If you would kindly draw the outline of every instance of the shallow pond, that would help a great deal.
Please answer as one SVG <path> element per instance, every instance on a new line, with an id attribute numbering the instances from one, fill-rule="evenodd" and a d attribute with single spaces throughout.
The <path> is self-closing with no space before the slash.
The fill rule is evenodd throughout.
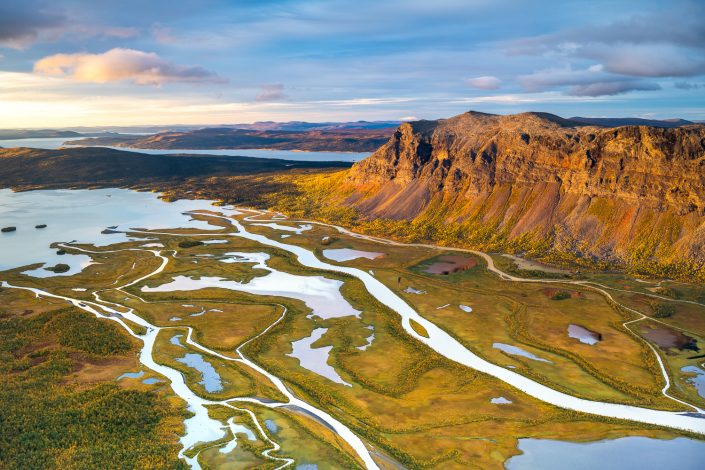
<path id="1" fill-rule="evenodd" d="M 582 343 L 590 345 L 594 345 L 602 340 L 602 335 L 596 332 L 590 330 L 582 326 L 574 324 L 569 324 L 568 329 L 568 336 L 571 338 L 578 339 Z"/>
<path id="2" fill-rule="evenodd" d="M 498 349 L 508 354 L 513 355 L 524 357 L 530 359 L 537 361 L 550 363 L 551 361 L 541 358 L 517 346 L 501 343 L 493 343 L 493 348 Z"/>
<path id="3" fill-rule="evenodd" d="M 655 327 L 649 326 L 643 326 L 641 329 L 642 334 L 648 339 L 657 345 L 663 350 L 667 350 L 673 348 L 683 350 L 699 351 L 696 340 L 688 336 L 677 330 L 664 326 L 659 325 Z"/>
<path id="4" fill-rule="evenodd" d="M 529 271 L 540 271 L 549 273 L 560 274 L 569 274 L 568 270 L 563 269 L 546 265 L 542 263 L 535 261 L 512 255 L 508 254 L 502 254 L 502 256 L 510 259 L 516 264 L 519 269 Z"/>
<path id="5" fill-rule="evenodd" d="M 420 290 L 418 290 L 410 286 L 409 286 L 403 291 L 406 293 L 421 295 L 426 293 L 426 291 Z"/>
<path id="6" fill-rule="evenodd" d="M 347 248 L 343 248 L 339 249 L 324 249 L 322 252 L 325 257 L 332 260 L 341 262 L 349 261 L 360 258 L 364 258 L 372 260 L 384 256 L 384 253 L 363 251 Z"/>
<path id="7" fill-rule="evenodd" d="M 308 224 L 304 224 L 296 226 L 292 226 L 284 225 L 276 223 L 250 223 L 250 225 L 267 227 L 276 230 L 297 233 L 295 234 L 300 234 L 305 231 L 312 229 L 312 225 Z"/>
<path id="8" fill-rule="evenodd" d="M 234 422 L 233 418 L 228 419 L 228 426 L 232 432 L 233 438 L 229 442 L 219 449 L 219 453 L 226 454 L 232 452 L 237 446 L 238 438 L 237 434 L 245 434 L 249 441 L 256 441 L 257 439 L 255 435 L 248 427 L 238 423 Z"/>
<path id="9" fill-rule="evenodd" d="M 138 372 L 130 372 L 124 373 L 118 377 L 117 378 L 116 380 L 120 380 L 126 378 L 134 379 L 139 378 L 143 376 L 145 372 L 144 371 L 140 371 Z"/>
<path id="10" fill-rule="evenodd" d="M 316 328 L 308 337 L 292 342 L 292 353 L 286 355 L 298 359 L 301 367 L 324 377 L 334 382 L 348 386 L 352 386 L 341 378 L 335 369 L 327 363 L 332 346 L 328 346 L 317 348 L 312 348 L 311 345 L 320 339 L 328 330 L 327 328 Z"/>
<path id="11" fill-rule="evenodd" d="M 502 405 L 506 404 L 510 404 L 514 403 L 510 400 L 504 397 L 500 396 L 501 397 L 496 397 L 491 399 L 490 402 L 493 404 L 498 404 Z"/>
<path id="12" fill-rule="evenodd" d="M 358 346 L 357 349 L 364 351 L 370 346 L 371 346 L 374 341 L 375 337 L 374 330 L 374 326 L 370 325 L 369 324 L 366 328 L 372 332 L 366 339 L 366 344 L 361 346 Z"/>
<path id="13" fill-rule="evenodd" d="M 266 263 L 270 256 L 265 253 L 249 253 L 231 252 L 226 254 L 228 258 L 219 260 L 226 263 L 254 263 L 254 268 L 269 271 L 266 275 L 256 277 L 246 283 L 228 280 L 221 277 L 202 277 L 195 279 L 185 276 L 175 276 L 171 282 L 154 287 L 143 286 L 141 290 L 147 292 L 193 291 L 209 288 L 219 288 L 245 292 L 257 295 L 276 296 L 286 297 L 301 300 L 312 310 L 311 316 L 317 316 L 323 319 L 351 316 L 358 316 L 361 312 L 353 308 L 340 292 L 343 282 L 335 279 L 330 279 L 320 276 L 301 276 L 279 271 L 269 267 Z"/>
<path id="14" fill-rule="evenodd" d="M 685 366 L 680 369 L 680 371 L 693 376 L 686 378 L 686 381 L 695 387 L 698 393 L 701 397 L 705 398 L 705 370 L 695 366 Z"/>
<path id="15" fill-rule="evenodd" d="M 507 460 L 505 467 L 509 470 L 563 470 L 568 468 L 572 470 L 662 470 L 666 469 L 683 470 L 699 470 L 703 468 L 703 459 L 705 455 L 705 442 L 684 438 L 669 440 L 661 440 L 642 437 L 626 437 L 613 440 L 606 440 L 590 443 L 575 443 L 562 441 L 535 439 L 520 439 L 518 448 L 524 453 Z"/>
<path id="16" fill-rule="evenodd" d="M 197 382 L 202 385 L 206 391 L 210 393 L 222 391 L 223 387 L 220 376 L 210 362 L 206 361 L 201 354 L 193 353 L 187 353 L 182 357 L 175 360 L 201 372 L 202 381 Z"/>
<path id="17" fill-rule="evenodd" d="M 278 433 L 279 427 L 274 421 L 270 419 L 266 419 L 264 423 L 268 431 L 274 434 Z"/>
<path id="18" fill-rule="evenodd" d="M 181 338 L 184 336 L 181 334 L 176 334 L 178 335 L 174 335 L 170 340 L 170 344 L 184 348 L 186 347 L 181 343 Z"/>

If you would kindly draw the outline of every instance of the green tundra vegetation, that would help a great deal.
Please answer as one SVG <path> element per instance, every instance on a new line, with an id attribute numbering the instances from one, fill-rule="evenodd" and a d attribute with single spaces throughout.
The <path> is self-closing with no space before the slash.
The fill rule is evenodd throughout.
<path id="1" fill-rule="evenodd" d="M 162 261 L 151 252 L 135 250 L 91 254 L 97 262 L 75 275 L 44 279 L 27 277 L 14 270 L 2 274 L 9 283 L 37 287 L 87 301 L 98 290 L 102 299 L 128 307 L 162 329 L 153 348 L 155 361 L 180 371 L 191 389 L 203 398 L 220 399 L 247 397 L 282 401 L 286 398 L 261 374 L 243 364 L 213 356 L 184 342 L 191 328 L 193 341 L 231 358 L 242 344 L 242 354 L 282 380 L 295 395 L 335 416 L 371 446 L 385 468 L 401 465 L 413 469 L 498 468 L 517 451 L 517 439 L 528 437 L 585 442 L 630 435 L 669 438 L 685 434 L 649 426 L 574 413 L 540 402 L 489 376 L 457 364 L 433 352 L 403 330 L 399 316 L 369 295 L 361 281 L 347 275 L 303 267 L 291 253 L 237 237 L 225 236 L 229 223 L 202 214 L 194 216 L 213 223 L 212 239 L 228 239 L 227 243 L 181 245 L 186 241 L 205 241 L 209 238 L 153 234 L 168 262 L 164 271 L 127 288 L 115 289 L 155 270 Z M 704 307 L 685 302 L 705 293 L 689 284 L 639 282 L 627 275 L 586 270 L 580 273 L 581 285 L 569 284 L 576 276 L 556 278 L 557 284 L 506 282 L 486 270 L 483 259 L 463 252 L 474 261 L 450 274 L 432 274 L 426 269 L 445 253 L 433 248 L 383 244 L 350 236 L 316 224 L 311 230 L 289 236 L 285 242 L 308 248 L 323 260 L 369 271 L 427 318 L 448 332 L 476 354 L 559 390 L 581 397 L 672 410 L 683 409 L 660 393 L 664 381 L 644 328 L 666 326 L 679 329 L 702 346 Z M 135 379 L 113 380 L 123 372 L 140 369 L 135 354 L 138 343 L 113 323 L 67 307 L 64 301 L 39 297 L 12 289 L 0 289 L 3 370 L 10 386 L 0 392 L 2 422 L 17 423 L 1 430 L 0 468 L 38 468 L 37 462 L 55 462 L 55 467 L 94 468 L 99 461 L 126 462 L 125 467 L 176 468 L 184 464 L 176 458 L 185 409 L 164 383 L 148 386 Z M 230 251 L 269 253 L 269 267 L 300 276 L 321 276 L 342 281 L 341 294 L 361 315 L 324 319 L 313 316 L 304 302 L 281 296 L 257 295 L 216 288 L 191 291 L 145 292 L 141 289 L 171 282 L 175 276 L 223 278 L 244 283 L 268 274 L 249 263 L 224 263 L 219 260 Z M 231 401 L 232 406 L 254 413 L 267 436 L 282 446 L 271 454 L 328 469 L 361 467 L 357 457 L 342 439 L 316 420 L 296 410 Z M 230 418 L 254 431 L 255 441 L 240 433 L 233 452 L 220 452 L 230 437 L 189 450 L 204 468 L 274 468 L 279 465 L 262 454 L 271 447 L 247 413 L 221 405 L 210 408 L 211 416 L 225 423 Z M 349 386 L 332 381 L 305 368 L 291 355 L 293 342 L 310 336 L 316 327 L 327 330 L 311 348 L 331 347 L 327 362 Z M 674 385 L 669 393 L 704 407 L 705 402 L 678 371 L 696 353 L 672 348 L 661 352 Z M 224 389 L 209 393 L 201 384 L 201 374 L 177 360 L 187 353 L 200 353 L 220 377 Z M 383 257 L 338 263 L 325 259 L 323 249 L 346 248 L 384 253 Z M 568 336 L 568 325 L 577 323 L 601 335 L 598 344 L 588 345 Z M 494 347 L 495 342 L 518 346 L 546 361 L 510 355 Z M 621 305 L 657 318 L 654 307 L 662 302 L 672 315 L 623 325 L 640 317 Z M 277 239 L 285 232 L 244 222 L 249 231 Z M 139 241 L 94 250 L 101 251 L 139 247 Z M 593 287 L 598 284 L 607 286 L 614 302 Z M 513 403 L 498 406 L 490 401 L 502 395 Z M 185 235 L 197 231 L 180 229 L 169 232 Z M 76 286 L 89 288 L 84 293 L 70 290 Z M 420 336 L 428 333 L 412 323 Z"/>
<path id="2" fill-rule="evenodd" d="M 2 289 L 0 304 L 0 373 L 2 384 L 0 391 L 0 469 L 33 469 L 56 468 L 77 469 L 104 468 L 108 461 L 112 468 L 153 468 L 172 469 L 185 468 L 184 463 L 177 458 L 178 440 L 183 412 L 181 408 L 176 408 L 164 394 L 138 389 L 127 389 L 114 381 L 115 376 L 134 364 L 135 345 L 128 336 L 110 322 L 99 320 L 86 313 L 26 296 L 16 290 Z M 109 372 L 108 380 L 95 382 L 95 376 L 87 379 L 80 370 L 96 367 Z"/>

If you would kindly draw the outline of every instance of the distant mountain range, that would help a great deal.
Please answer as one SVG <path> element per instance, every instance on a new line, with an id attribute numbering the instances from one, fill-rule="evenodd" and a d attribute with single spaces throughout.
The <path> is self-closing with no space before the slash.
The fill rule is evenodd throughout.
<path id="1" fill-rule="evenodd" d="M 82 137 L 84 135 L 78 132 L 63 130 L 42 129 L 32 130 L 21 130 L 23 129 L 15 130 L 11 129 L 5 130 L 0 129 L 0 140 L 5 139 L 43 138 L 50 138 L 54 137 L 59 138 L 63 137 L 68 138 Z"/>
<path id="2" fill-rule="evenodd" d="M 385 142 L 393 132 L 396 126 L 383 126 L 379 123 L 369 128 L 362 124 L 358 127 L 350 127 L 349 123 L 325 126 L 302 123 L 295 124 L 285 123 L 289 128 L 311 126 L 304 130 L 276 130 L 270 129 L 282 125 L 273 123 L 264 123 L 260 127 L 271 127 L 267 130 L 222 128 L 207 128 L 183 132 L 165 132 L 147 136 L 125 136 L 121 135 L 84 139 L 67 142 L 68 145 L 94 146 L 111 146 L 147 149 L 273 149 L 284 150 L 372 152 Z"/>
<path id="3" fill-rule="evenodd" d="M 70 137 L 77 137 L 81 135 L 93 135 L 107 133 L 134 134 L 142 135 L 169 132 L 185 132 L 208 128 L 218 128 L 256 130 L 273 130 L 296 131 L 346 129 L 368 129 L 393 128 L 399 125 L 402 121 L 363 121 L 349 122 L 312 122 L 298 121 L 282 122 L 264 121 L 252 123 L 208 125 L 148 125 L 126 126 L 77 126 L 69 128 L 51 129 L 0 129 L 0 139 L 31 137 L 63 137 L 57 133 L 73 133 Z"/>
<path id="4" fill-rule="evenodd" d="M 395 128 L 403 121 L 367 121 L 361 120 L 348 122 L 317 122 L 295 121 L 284 122 L 262 121 L 251 123 L 208 125 L 160 125 L 124 126 L 79 126 L 70 128 L 52 129 L 0 129 L 0 139 L 32 138 L 45 137 L 78 137 L 82 135 L 92 135 L 108 133 L 133 134 L 143 135 L 170 132 L 186 132 L 209 128 L 225 128 L 229 129 L 299 131 L 323 130 L 360 129 L 372 129 Z M 609 127 L 628 125 L 644 125 L 658 127 L 677 127 L 705 121 L 689 121 L 679 118 L 660 120 L 625 117 L 619 118 L 572 117 L 568 120 Z"/>

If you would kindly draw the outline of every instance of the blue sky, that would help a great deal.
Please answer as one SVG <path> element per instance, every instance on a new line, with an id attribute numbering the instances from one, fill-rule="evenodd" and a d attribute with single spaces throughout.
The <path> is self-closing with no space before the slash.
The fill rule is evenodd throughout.
<path id="1" fill-rule="evenodd" d="M 665 118 L 705 119 L 705 1 L 493 1 L 489 0 L 293 1 L 85 1 L 1 0 L 0 13 L 0 127 L 155 124 L 209 124 L 278 120 L 374 120 L 448 117 L 470 109 L 500 113 L 539 110 L 567 116 L 635 116 Z"/>

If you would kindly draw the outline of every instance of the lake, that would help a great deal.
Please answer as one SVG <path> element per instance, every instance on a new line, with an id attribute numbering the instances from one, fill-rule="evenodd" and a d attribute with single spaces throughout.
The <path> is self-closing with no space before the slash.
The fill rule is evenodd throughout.
<path id="1" fill-rule="evenodd" d="M 218 228 L 201 221 L 192 221 L 190 215 L 183 215 L 184 211 L 212 208 L 211 201 L 181 200 L 174 203 L 168 203 L 158 199 L 154 193 L 129 191 L 114 189 L 84 190 L 45 190 L 14 193 L 9 189 L 0 189 L 0 227 L 15 226 L 16 232 L 0 233 L 0 271 L 36 263 L 44 263 L 48 266 L 60 263 L 70 265 L 70 270 L 60 275 L 74 275 L 90 262 L 89 256 L 68 254 L 58 255 L 56 249 L 49 247 L 54 242 L 70 242 L 74 240 L 83 243 L 91 243 L 97 246 L 105 246 L 130 240 L 124 233 L 100 233 L 107 228 L 117 226 L 117 230 L 136 228 L 156 229 L 186 227 L 205 230 Z M 27 273 L 36 277 L 44 277 L 55 274 L 41 268 Z M 39 229 L 34 227 L 40 224 L 46 224 L 47 228 Z"/>
<path id="2" fill-rule="evenodd" d="M 370 152 L 311 152 L 291 150 L 247 149 L 211 149 L 205 150 L 197 149 L 147 149 L 124 147 L 103 146 L 107 148 L 125 151 L 131 151 L 154 155 L 173 154 L 236 156 L 318 162 L 333 161 L 356 162 L 369 156 Z M 29 138 L 27 139 L 14 139 L 0 140 L 0 147 L 10 148 L 15 147 L 27 147 L 45 149 L 57 149 L 63 146 L 66 141 L 75 140 L 77 138 Z"/>
<path id="3" fill-rule="evenodd" d="M 668 440 L 661 440 L 642 437 L 626 437 L 624 438 L 587 443 L 575 443 L 560 441 L 537 439 L 519 439 L 519 449 L 525 453 L 508 460 L 505 467 L 509 470 L 562 470 L 568 468 L 572 470 L 661 470 L 665 469 L 692 470 L 702 469 L 705 456 L 705 442 L 683 438 Z"/>

